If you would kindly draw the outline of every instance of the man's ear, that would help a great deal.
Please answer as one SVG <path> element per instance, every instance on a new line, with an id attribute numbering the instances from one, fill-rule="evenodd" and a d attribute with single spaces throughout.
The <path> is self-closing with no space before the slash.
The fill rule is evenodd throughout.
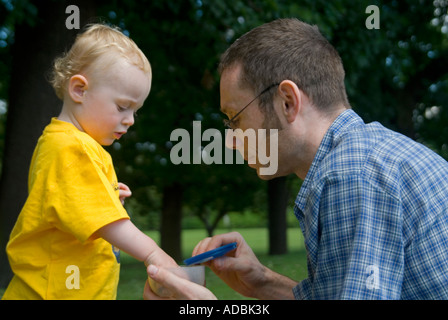
<path id="1" fill-rule="evenodd" d="M 290 123 L 294 121 L 302 106 L 302 92 L 295 83 L 289 80 L 285 80 L 280 83 L 279 88 L 279 95 L 282 100 L 282 111 L 287 121 Z"/>
<path id="2" fill-rule="evenodd" d="M 72 100 L 76 103 L 82 103 L 84 96 L 86 90 L 87 92 L 88 86 L 88 82 L 86 78 L 83 76 L 78 74 L 73 76 L 72 76 L 69 81 L 68 88 L 68 92 Z"/>

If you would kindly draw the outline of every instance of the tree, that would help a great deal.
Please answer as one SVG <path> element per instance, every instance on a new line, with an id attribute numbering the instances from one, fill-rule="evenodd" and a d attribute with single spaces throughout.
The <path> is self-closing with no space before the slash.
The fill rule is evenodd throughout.
<path id="1" fill-rule="evenodd" d="M 154 67 L 154 85 L 147 103 L 149 110 L 144 112 L 136 129 L 135 139 L 122 142 L 137 145 L 147 144 L 150 148 L 131 153 L 134 159 L 127 159 L 126 163 L 132 163 L 133 177 L 137 172 L 141 182 L 134 185 L 155 184 L 162 190 L 170 190 L 166 187 L 175 182 L 182 191 L 170 196 L 171 201 L 182 201 L 183 206 L 193 207 L 210 234 L 218 220 L 228 209 L 207 195 L 207 190 L 220 190 L 219 196 L 243 209 L 248 203 L 238 201 L 241 197 L 227 198 L 219 183 L 225 182 L 238 191 L 238 179 L 226 179 L 235 176 L 234 168 L 229 167 L 219 171 L 216 165 L 209 167 L 194 165 L 173 165 L 169 159 L 172 142 L 168 140 L 172 129 L 185 128 L 191 132 L 191 122 L 201 120 L 204 129 L 219 126 L 217 86 L 219 81 L 216 69 L 220 54 L 243 33 L 265 22 L 282 17 L 297 17 L 307 22 L 318 25 L 322 32 L 340 52 L 347 72 L 347 88 L 353 107 L 368 121 L 377 120 L 412 137 L 415 123 L 413 117 L 417 104 L 428 89 L 416 90 L 425 87 L 424 81 L 411 82 L 405 77 L 420 68 L 428 75 L 428 49 L 416 51 L 417 55 L 396 45 L 403 37 L 412 39 L 421 37 L 420 33 L 431 34 L 431 43 L 438 47 L 437 43 L 444 35 L 430 25 L 434 8 L 409 1 L 402 4 L 393 1 L 382 5 L 378 3 L 381 19 L 381 29 L 366 29 L 365 22 L 368 17 L 365 11 L 370 1 L 324 1 L 306 0 L 290 2 L 286 1 L 253 1 L 247 2 L 235 0 L 225 2 L 197 1 L 185 1 L 181 3 L 162 1 L 126 1 L 126 6 L 118 6 L 116 1 L 110 8 L 116 13 L 114 22 L 123 23 L 148 55 Z M 245 189 L 253 191 L 265 187 L 265 183 L 260 181 Z M 443 75 L 444 65 L 441 60 L 432 58 L 435 65 Z M 272 203 L 277 199 L 274 192 L 269 192 L 266 201 Z M 178 210 L 177 215 L 163 213 L 162 218 L 173 217 L 180 220 L 181 214 Z M 246 171 L 242 180 L 249 181 L 253 172 Z M 169 238 L 181 238 L 175 228 Z M 269 219 L 282 218 L 281 214 L 271 214 Z M 428 47 L 416 40 L 416 47 Z M 393 67 L 387 64 L 388 59 L 393 59 Z M 412 89 L 412 97 L 406 94 Z"/>
<path id="2" fill-rule="evenodd" d="M 341 54 L 346 71 L 346 85 L 352 106 L 368 122 L 377 120 L 426 144 L 448 159 L 447 131 L 448 111 L 447 33 L 448 25 L 446 1 L 436 0 L 430 4 L 408 0 L 396 1 L 303 0 L 297 1 L 233 0 L 227 1 L 119 0 L 109 2 L 79 2 L 81 26 L 94 15 L 93 9 L 108 22 L 119 26 L 133 38 L 149 58 L 153 67 L 153 89 L 133 129 L 121 140 L 109 149 L 113 156 L 119 179 L 132 187 L 135 200 L 140 210 L 162 211 L 162 246 L 180 260 L 180 219 L 185 208 L 201 217 L 210 235 L 224 213 L 258 207 L 262 201 L 266 208 L 280 208 L 275 202 L 284 196 L 286 192 L 265 192 L 283 179 L 266 183 L 258 179 L 253 170 L 243 165 L 174 165 L 169 158 L 174 142 L 170 140 L 170 133 L 177 128 L 183 128 L 192 133 L 192 121 L 201 120 L 202 130 L 221 127 L 222 117 L 219 112 L 219 80 L 216 69 L 220 54 L 243 33 L 265 22 L 282 17 L 295 17 L 317 26 Z M 52 58 L 64 50 L 77 30 L 65 29 L 66 6 L 77 2 L 46 1 L 3 1 L 0 7 L 0 25 L 12 31 L 15 42 L 13 52 L 10 46 L 2 47 L 4 33 L 0 29 L 0 97 L 5 99 L 7 83 L 10 87 L 8 117 L 0 195 L 0 244 L 4 247 L 10 228 L 24 201 L 29 160 L 37 138 L 51 115 L 57 114 L 59 103 L 43 76 L 50 67 Z M 365 22 L 369 15 L 364 12 L 369 4 L 379 7 L 380 29 L 367 29 Z M 279 213 L 270 215 L 270 224 L 282 226 L 276 234 L 282 235 L 284 212 L 282 207 Z M 7 260 L 1 252 L 0 265 L 4 269 Z M 153 198 L 154 189 L 159 190 L 162 199 Z M 9 70 L 7 59 L 13 59 L 10 73 L 2 70 Z M 265 196 L 254 199 L 253 194 Z M 274 218 L 280 218 L 279 223 L 274 223 Z M 7 8 L 8 3 L 16 6 Z M 285 187 L 279 183 L 279 190 Z"/>
<path id="3" fill-rule="evenodd" d="M 289 193 L 286 182 L 287 178 L 285 177 L 280 177 L 269 181 L 268 184 L 268 191 L 267 191 L 269 199 L 268 204 L 268 218 L 269 224 L 268 228 L 269 232 L 269 254 L 273 255 L 276 254 L 283 254 L 287 253 L 287 233 L 285 232 L 287 229 L 287 221 L 286 216 L 287 202 L 289 198 Z"/>

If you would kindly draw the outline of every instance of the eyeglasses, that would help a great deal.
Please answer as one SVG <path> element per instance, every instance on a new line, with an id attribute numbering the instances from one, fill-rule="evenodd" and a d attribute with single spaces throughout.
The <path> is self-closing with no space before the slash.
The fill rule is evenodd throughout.
<path id="1" fill-rule="evenodd" d="M 257 99 L 262 95 L 267 92 L 274 87 L 278 86 L 280 84 L 278 83 L 271 85 L 262 91 L 252 100 L 235 115 L 229 120 L 228 119 L 224 119 L 223 122 L 225 127 L 229 129 L 234 129 L 235 127 L 234 121 L 243 111 Z"/>

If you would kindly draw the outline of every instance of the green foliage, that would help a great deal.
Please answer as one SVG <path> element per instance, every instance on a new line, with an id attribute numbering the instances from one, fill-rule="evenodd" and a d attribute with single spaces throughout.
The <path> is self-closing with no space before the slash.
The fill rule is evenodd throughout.
<path id="1" fill-rule="evenodd" d="M 266 210 L 265 182 L 259 180 L 254 171 L 245 165 L 173 165 L 170 160 L 170 150 L 176 142 L 170 141 L 170 133 L 177 128 L 183 128 L 192 133 L 192 121 L 201 120 L 202 132 L 209 128 L 219 128 L 224 136 L 219 109 L 219 77 L 216 70 L 220 54 L 243 33 L 263 23 L 282 17 L 295 17 L 316 25 L 337 49 L 342 57 L 346 71 L 346 86 L 352 106 L 368 122 L 377 120 L 426 144 L 448 159 L 448 105 L 448 44 L 447 1 L 437 0 L 430 3 L 412 0 L 396 1 L 301 0 L 297 1 L 278 0 L 226 1 L 196 0 L 175 1 L 157 0 L 116 0 L 108 2 L 97 1 L 97 13 L 104 21 L 121 27 L 143 50 L 151 62 L 153 70 L 153 83 L 151 93 L 134 126 L 128 134 L 110 148 L 120 179 L 132 188 L 134 200 L 127 200 L 127 208 L 136 219 L 147 220 L 154 228 L 158 225 L 163 187 L 178 181 L 184 188 L 183 200 L 186 216 L 197 216 L 210 225 L 226 213 L 242 214 L 246 209 L 260 213 Z M 7 100 L 12 45 L 14 41 L 14 25 L 20 23 L 35 24 L 40 15 L 29 0 L 1 0 L 0 5 L 0 87 L 0 99 Z M 365 26 L 366 15 L 365 10 L 368 5 L 377 5 L 380 10 L 380 29 L 369 30 Z M 3 141 L 4 116 L 0 115 L 0 141 Z M 293 185 L 298 190 L 298 180 Z"/>
<path id="2" fill-rule="evenodd" d="M 209 128 L 221 128 L 222 117 L 219 113 L 219 79 L 216 69 L 220 54 L 243 33 L 265 22 L 282 17 L 296 17 L 319 27 L 322 32 L 339 51 L 345 65 L 347 91 L 353 108 L 361 114 L 367 122 L 377 120 L 390 127 L 421 141 L 447 158 L 448 150 L 446 142 L 448 136 L 446 99 L 448 82 L 446 69 L 447 33 L 442 29 L 446 24 L 446 2 L 437 1 L 432 5 L 410 1 L 335 1 L 313 0 L 291 1 L 228 1 L 224 2 L 191 0 L 178 2 L 158 1 L 116 1 L 104 8 L 113 17 L 109 22 L 123 26 L 149 57 L 154 71 L 152 92 L 138 120 L 133 133 L 120 142 L 121 149 L 114 156 L 120 176 L 132 181 L 133 186 L 155 185 L 160 188 L 177 180 L 185 187 L 184 202 L 188 214 L 197 215 L 210 224 L 226 212 L 244 212 L 244 208 L 257 206 L 263 211 L 266 205 L 265 197 L 260 196 L 265 190 L 265 183 L 259 180 L 253 170 L 243 165 L 173 165 L 168 154 L 174 143 L 169 140 L 171 131 L 177 128 L 186 128 L 191 134 L 192 122 L 201 119 L 203 131 Z M 366 7 L 372 4 L 380 8 L 381 28 L 370 30 L 365 27 Z M 147 198 L 139 198 L 139 203 L 148 206 Z"/>
<path id="3" fill-rule="evenodd" d="M 222 228 L 260 226 L 266 223 L 266 184 L 258 178 L 253 170 L 245 165 L 173 165 L 170 160 L 170 150 L 175 142 L 170 141 L 170 133 L 177 128 L 183 128 L 192 133 L 192 121 L 201 120 L 202 132 L 209 128 L 222 128 L 222 116 L 219 111 L 219 77 L 216 70 L 220 55 L 234 41 L 245 32 L 261 24 L 277 18 L 295 17 L 317 26 L 340 53 L 346 70 L 346 87 L 352 107 L 368 122 L 376 120 L 423 143 L 448 159 L 448 30 L 447 1 L 379 0 L 296 0 L 236 0 L 222 1 L 200 0 L 114 0 L 109 2 L 97 0 L 97 14 L 102 20 L 121 27 L 143 50 L 151 62 L 153 70 L 153 83 L 151 93 L 134 126 L 128 134 L 110 148 L 120 180 L 130 186 L 134 196 L 126 201 L 126 206 L 133 219 L 143 229 L 159 229 L 163 187 L 177 182 L 183 186 L 184 217 L 183 228 L 192 228 L 213 223 L 227 213 L 227 218 L 217 225 Z M 34 26 L 39 20 L 39 13 L 31 0 L 0 0 L 0 100 L 7 101 L 8 97 L 15 26 L 24 23 Z M 380 10 L 380 29 L 369 30 L 365 26 L 366 15 L 365 10 L 368 5 L 377 5 Z M 289 182 L 291 204 L 300 187 L 299 180 L 293 176 Z M 5 114 L 0 114 L 0 157 L 3 153 Z M 290 227 L 297 223 L 290 211 L 288 218 Z"/>
<path id="4" fill-rule="evenodd" d="M 219 56 L 237 36 L 262 22 L 256 13 L 257 7 L 250 7 L 239 1 L 221 3 L 217 2 L 184 1 L 177 3 L 162 1 L 138 1 L 138 9 L 134 1 L 125 1 L 123 5 L 112 4 L 104 9 L 108 12 L 113 12 L 110 22 L 126 29 L 150 59 L 153 70 L 153 84 L 151 93 L 144 108 L 140 113 L 134 131 L 122 140 L 119 145 L 119 150 L 111 149 L 120 179 L 132 181 L 132 186 L 156 185 L 160 189 L 174 182 L 180 183 L 184 188 L 183 204 L 207 223 L 230 211 L 242 210 L 253 205 L 254 197 L 258 190 L 265 188 L 265 183 L 259 180 L 254 171 L 245 165 L 205 165 L 173 165 L 170 160 L 170 149 L 176 142 L 170 141 L 170 133 L 177 128 L 184 128 L 192 134 L 192 121 L 201 120 L 202 132 L 209 128 L 219 128 L 224 138 L 222 117 L 219 111 L 218 77 L 216 68 L 219 60 Z M 144 197 L 138 200 L 145 206 L 151 206 Z M 271 2 L 263 5 L 270 9 L 275 3 Z M 245 17 L 252 17 L 248 22 Z"/>

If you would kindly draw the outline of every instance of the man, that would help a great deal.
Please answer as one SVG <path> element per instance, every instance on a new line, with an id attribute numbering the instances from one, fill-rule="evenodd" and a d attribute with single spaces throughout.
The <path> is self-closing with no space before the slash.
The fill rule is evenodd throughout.
<path id="1" fill-rule="evenodd" d="M 376 123 L 366 124 L 350 107 L 344 87 L 344 70 L 339 55 L 316 28 L 295 19 L 281 19 L 261 26 L 247 33 L 233 44 L 223 56 L 220 67 L 221 77 L 221 109 L 230 119 L 228 124 L 234 129 L 278 129 L 278 172 L 270 177 L 260 175 L 261 163 L 251 164 L 263 179 L 294 173 L 304 181 L 295 203 L 294 211 L 303 232 L 308 256 L 308 279 L 298 282 L 278 274 L 261 265 L 242 237 L 235 232 L 205 239 L 198 244 L 193 253 L 197 254 L 234 241 L 238 241 L 238 247 L 231 255 L 208 262 L 211 269 L 231 287 L 245 296 L 268 299 L 448 299 L 448 163 L 438 155 L 421 145 Z M 215 296 L 205 288 L 183 281 L 156 266 L 149 266 L 148 274 L 174 292 L 174 298 L 188 298 L 211 299 Z M 147 287 L 144 294 L 145 298 L 155 298 Z"/>

